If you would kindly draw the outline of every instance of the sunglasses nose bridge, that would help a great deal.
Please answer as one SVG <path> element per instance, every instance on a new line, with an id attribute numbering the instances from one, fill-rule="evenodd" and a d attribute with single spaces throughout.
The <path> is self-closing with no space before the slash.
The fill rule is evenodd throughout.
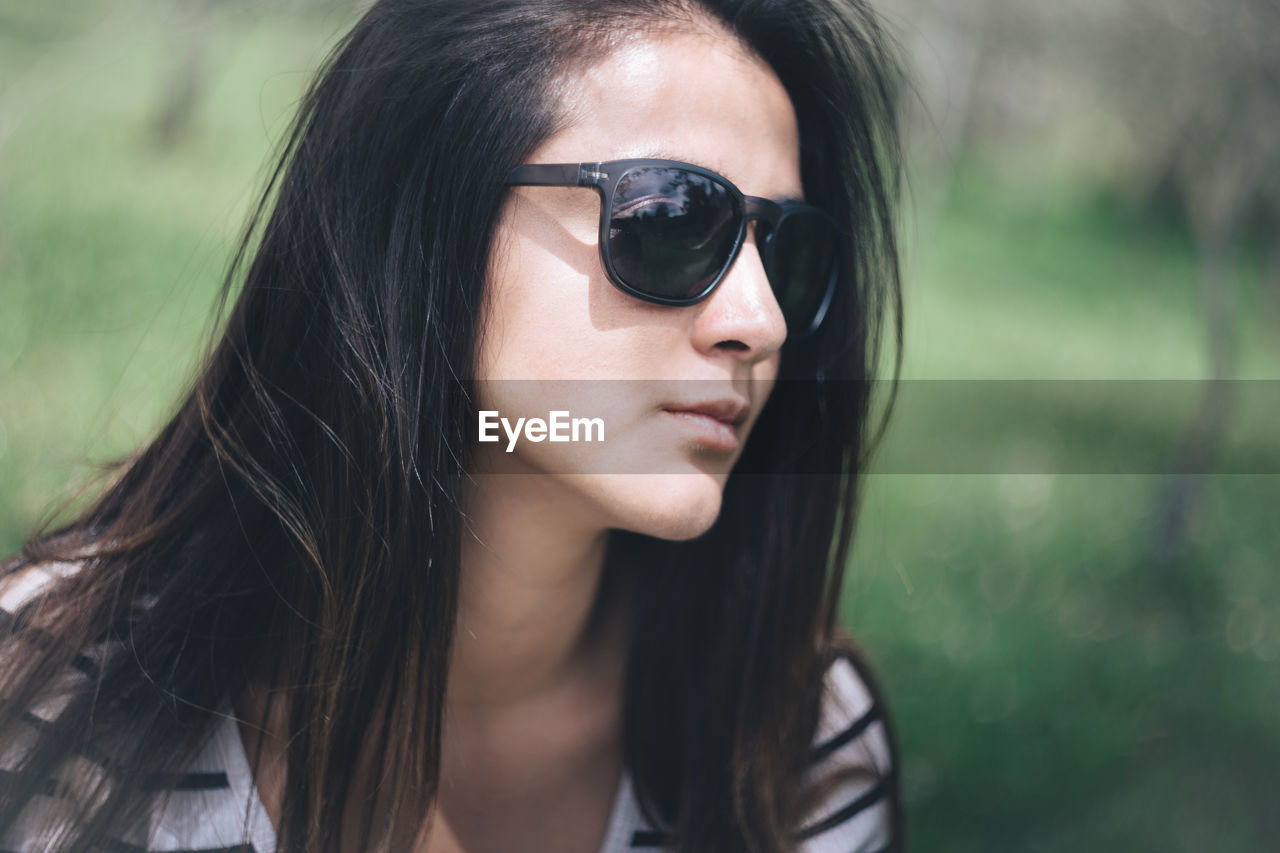
<path id="1" fill-rule="evenodd" d="M 750 196 L 744 196 L 744 219 L 747 224 L 755 220 L 762 221 L 769 225 L 771 229 L 775 228 L 782 212 L 782 206 L 769 199 Z"/>
<path id="2" fill-rule="evenodd" d="M 775 231 L 782 212 L 781 205 L 769 199 L 751 196 L 744 196 L 743 235 L 743 243 L 750 224 L 754 221 L 765 223 L 768 227 L 766 237 L 760 239 L 758 225 L 756 231 L 756 246 L 767 269 L 770 259 L 772 244 L 772 236 Z"/>

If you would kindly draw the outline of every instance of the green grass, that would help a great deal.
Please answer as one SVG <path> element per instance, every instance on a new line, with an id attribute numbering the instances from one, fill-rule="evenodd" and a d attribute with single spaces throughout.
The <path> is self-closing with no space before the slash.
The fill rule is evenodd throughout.
<path id="1" fill-rule="evenodd" d="M 181 391 L 198 356 L 222 276 L 273 146 L 285 127 L 301 90 L 349 12 L 284 18 L 231 5 L 201 25 L 180 19 L 169 6 L 141 1 L 116 5 L 77 3 L 77 13 L 9 3 L 0 9 L 0 78 L 14 83 L 0 91 L 0 476 L 0 543 L 9 551 L 40 516 L 93 470 L 93 464 L 127 452 L 152 433 Z M 172 147 L 160 145 L 155 128 L 166 82 L 198 39 L 205 40 L 209 66 L 189 131 Z"/>
<path id="2" fill-rule="evenodd" d="M 1207 375 L 1193 250 L 1176 230 L 1085 197 L 1043 197 L 976 160 L 965 167 L 933 240 L 914 260 L 908 289 L 906 382 L 879 469 L 891 473 L 871 476 L 843 604 L 845 618 L 876 657 L 897 722 L 914 848 L 952 851 L 1035 850 L 1251 851 L 1269 849 L 1280 827 L 1269 797 L 1280 756 L 1280 537 L 1274 521 L 1280 495 L 1280 451 L 1274 428 L 1280 406 L 1275 387 L 1264 382 L 1237 385 L 1236 407 L 1212 470 L 1238 473 L 1189 478 L 1196 491 L 1185 538 L 1160 559 L 1159 509 L 1176 481 L 1167 471 L 1205 386 L 1190 381 Z M 1280 375 L 1275 312 L 1262 287 L 1259 260 L 1245 252 L 1237 269 L 1240 377 L 1274 381 Z"/>
<path id="3" fill-rule="evenodd" d="M 938 230 L 909 262 L 905 292 L 908 348 L 903 375 L 916 378 L 1059 379 L 1202 379 L 1208 376 L 1195 253 L 1187 238 L 1169 225 L 1129 212 L 1105 199 L 1102 188 L 1091 195 L 1041 186 L 1034 181 L 1018 183 L 981 157 L 974 157 L 960 170 Z M 1236 378 L 1280 379 L 1280 295 L 1263 289 L 1258 252 L 1244 252 L 1237 263 L 1236 315 L 1239 319 L 1239 363 Z"/>
<path id="4" fill-rule="evenodd" d="M 1033 850 L 1253 851 L 1271 849 L 1280 826 L 1270 802 L 1280 750 L 1280 538 L 1274 519 L 1280 496 L 1280 444 L 1274 437 L 1280 402 L 1273 384 L 1241 384 L 1221 451 L 1210 470 L 1238 473 L 1190 478 L 1195 496 L 1185 538 L 1160 560 L 1159 510 L 1176 480 L 1167 471 L 1205 386 L 1190 381 L 1207 375 L 1194 250 L 1178 230 L 1082 194 L 1052 194 L 1004 175 L 978 157 L 965 163 L 933 239 L 908 263 L 906 382 L 877 475 L 871 476 L 843 604 L 845 619 L 876 657 L 898 726 L 913 848 L 954 851 Z M 1238 262 L 1239 378 L 1280 379 L 1275 296 L 1263 291 L 1260 260 L 1246 250 Z"/>
<path id="5" fill-rule="evenodd" d="M 886 470 L 927 473 L 871 476 L 843 613 L 878 663 L 900 734 L 914 850 L 1262 851 L 1280 830 L 1270 804 L 1280 747 L 1280 537 L 1275 521 L 1280 476 L 1214 476 L 1201 479 L 1184 541 L 1165 561 L 1153 561 L 1156 511 L 1173 478 L 1157 476 L 1195 401 L 1185 390 L 1148 396 L 1103 382 L 1095 397 L 1041 380 L 1194 379 L 1206 375 L 1194 252 L 1178 230 L 1124 211 L 1056 178 L 1038 183 L 975 158 L 962 169 L 936 231 L 908 262 L 906 377 L 919 380 L 1028 379 L 992 386 L 914 383 L 905 391 Z M 38 518 L 106 458 L 127 452 L 151 434 L 188 379 L 234 239 L 272 148 L 310 71 L 350 13 L 286 17 L 232 4 L 199 27 L 154 3 L 19 4 L 0 2 L 0 547 L 9 553 Z M 1280 377 L 1274 304 L 1263 293 L 1258 259 L 1245 252 L 1239 264 L 1240 377 Z M 208 40 L 209 73 L 190 132 L 168 149 L 152 133 L 165 82 L 189 46 L 192 29 Z M 1243 400 L 1222 458 L 1243 470 L 1278 470 L 1274 399 L 1253 395 Z M 948 453 L 964 453 L 969 475 L 939 475 Z"/>
<path id="6" fill-rule="evenodd" d="M 878 659 L 907 757 L 905 780 L 915 838 L 923 850 L 976 850 L 1260 850 L 1280 826 L 1265 802 L 1266 781 L 1280 761 L 1280 678 L 1280 578 L 1275 565 L 1280 539 L 1273 526 L 1279 484 L 1276 477 L 1208 477 L 1186 552 L 1165 565 L 1148 560 L 1152 505 L 1169 479 L 1150 476 L 873 476 L 846 593 L 845 616 Z"/>

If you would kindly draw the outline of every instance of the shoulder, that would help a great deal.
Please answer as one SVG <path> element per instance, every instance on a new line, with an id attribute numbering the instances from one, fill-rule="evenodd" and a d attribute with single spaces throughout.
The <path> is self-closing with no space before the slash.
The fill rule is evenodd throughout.
<path id="1" fill-rule="evenodd" d="M 60 825 L 76 820 L 78 803 L 90 796 L 107 778 L 100 757 L 78 748 L 33 783 L 26 764 L 43 740 L 66 736 L 56 728 L 61 714 L 74 698 L 92 688 L 96 662 L 82 654 L 76 658 L 77 666 L 62 667 L 50 678 L 43 678 L 33 689 L 22 692 L 23 702 L 15 701 L 14 675 L 25 665 L 55 646 L 29 613 L 62 579 L 77 572 L 77 564 L 47 562 L 8 567 L 0 580 L 0 662 L 6 679 L 0 687 L 0 701 L 6 706 L 0 733 L 0 776 L 6 809 L 22 805 L 15 819 L 0 824 L 0 847 L 6 850 L 37 850 L 52 841 Z"/>
<path id="2" fill-rule="evenodd" d="M 275 849 L 274 833 L 253 790 L 252 779 L 229 703 L 219 710 L 218 721 L 196 755 L 177 772 L 151 776 L 138 790 L 152 799 L 141 822 L 129 833 L 108 839 L 113 849 L 133 851 L 239 851 L 243 853 L 266 853 Z M 83 649 L 59 675 L 44 684 L 31 704 L 0 733 L 0 787 L 7 805 L 15 794 L 22 805 L 15 819 L 0 824 L 0 850 L 31 851 L 45 849 L 52 836 L 83 819 L 87 792 L 105 778 L 111 786 L 110 760 L 99 754 L 98 744 L 90 740 L 74 748 L 69 758 L 41 784 L 32 786 L 27 781 L 26 760 L 41 738 L 59 735 L 59 717 L 73 699 L 95 689 L 103 666 L 112 651 L 105 643 Z M 15 641 L 30 633 L 30 640 L 39 641 L 40 629 L 31 625 L 26 613 L 57 586 L 58 581 L 74 575 L 84 564 L 66 563 L 40 563 L 19 568 L 0 578 L 0 637 Z M 7 656 L 45 647 L 19 641 L 0 644 L 0 655 Z M 54 783 L 55 779 L 78 780 L 64 788 Z"/>
<path id="3" fill-rule="evenodd" d="M 837 851 L 878 851 L 894 848 L 899 837 L 898 824 L 897 753 L 884 701 L 868 666 L 850 649 L 842 649 L 827 669 L 824 679 L 821 714 L 811 749 L 809 783 L 818 792 L 817 805 L 808 809 L 800 830 L 802 853 L 833 853 Z"/>
<path id="4" fill-rule="evenodd" d="M 79 564 L 46 562 L 24 566 L 0 577 L 0 654 L 4 659 L 5 682 L 0 687 L 0 702 L 8 703 L 11 698 L 12 674 L 11 662 L 24 662 L 50 649 L 53 641 L 27 614 L 28 605 L 34 605 L 63 579 L 74 575 L 80 568 Z M 54 722 L 73 694 L 89 688 L 99 649 L 87 649 L 75 657 L 73 664 L 42 683 L 34 704 L 29 704 L 22 716 L 23 721 L 36 728 L 46 728 Z"/>
<path id="5" fill-rule="evenodd" d="M 79 572 L 83 564 L 67 562 L 44 562 L 23 566 L 6 575 L 0 577 L 0 610 L 11 616 L 18 612 L 22 607 L 46 592 L 59 580 L 73 575 Z"/>

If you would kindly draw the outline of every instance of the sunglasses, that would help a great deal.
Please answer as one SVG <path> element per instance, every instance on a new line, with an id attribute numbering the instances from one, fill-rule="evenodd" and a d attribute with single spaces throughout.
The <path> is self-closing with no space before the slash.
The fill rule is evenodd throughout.
<path id="1" fill-rule="evenodd" d="M 599 245 L 603 265 L 611 282 L 625 292 L 649 302 L 679 306 L 693 305 L 707 298 L 723 280 L 743 247 L 749 222 L 756 221 L 755 239 L 767 276 L 793 339 L 806 337 L 818 328 L 830 304 L 838 276 L 839 230 L 833 218 L 820 208 L 797 202 L 781 202 L 745 195 L 730 181 L 717 173 L 687 163 L 657 159 L 628 159 L 595 163 L 518 165 L 505 180 L 507 186 L 590 186 L 602 197 Z"/>

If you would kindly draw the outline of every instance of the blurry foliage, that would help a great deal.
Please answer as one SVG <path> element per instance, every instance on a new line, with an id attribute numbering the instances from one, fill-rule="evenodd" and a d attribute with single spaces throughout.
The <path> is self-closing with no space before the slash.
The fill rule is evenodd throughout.
<path id="1" fill-rule="evenodd" d="M 1280 6 L 1272 0 L 1081 0 L 1069 3 L 1029 3 L 1018 0 L 885 0 L 877 5 L 888 12 L 910 58 L 917 97 L 910 106 L 914 145 L 927 171 L 915 181 L 929 194 L 966 148 L 1029 155 L 1038 168 L 1090 174 L 1143 205 L 1163 209 L 1171 205 L 1199 239 L 1209 239 L 1210 232 L 1247 233 L 1275 248 L 1280 240 L 1280 118 Z"/>
<path id="2" fill-rule="evenodd" d="M 1133 393 L 1127 422 L 1097 441 L 1069 395 L 1058 398 L 1058 468 L 982 477 L 873 477 L 845 610 L 864 637 L 873 638 L 896 693 L 916 842 L 926 850 L 1271 850 L 1280 829 L 1268 793 L 1280 762 L 1280 541 L 1274 522 L 1280 486 L 1269 461 L 1262 476 L 1213 476 L 1244 420 L 1263 459 L 1274 456 L 1276 414 L 1230 382 L 1207 382 L 1190 412 Z M 1036 352 L 1064 352 L 1056 377 L 1276 378 L 1280 317 L 1280 6 L 1272 0 L 1080 0 L 1066 4 L 1006 0 L 882 0 L 908 55 L 915 88 L 906 101 L 912 201 L 908 361 L 925 346 L 930 364 L 986 347 L 1007 357 L 981 375 L 1027 375 L 1020 360 Z M 1119 471 L 1152 447 L 1124 449 L 1157 422 L 1163 427 L 1145 440 L 1165 447 L 1172 476 L 1061 476 L 1112 457 Z M 950 434 L 955 417 L 934 424 Z"/>
<path id="3" fill-rule="evenodd" d="M 1087 190 L 1126 197 L 1137 211 L 1182 224 L 1196 253 L 1198 306 L 1207 379 L 1224 380 L 1240 376 L 1241 317 L 1236 255 L 1245 246 L 1259 246 L 1268 255 L 1264 304 L 1264 334 L 1275 341 L 1280 333 L 1280 49 L 1280 5 L 1273 0 L 1081 0 L 1071 3 L 1037 4 L 1004 0 L 953 3 L 942 0 L 885 0 L 903 36 L 917 89 L 907 103 L 918 218 L 925 243 L 952 187 L 954 167 L 970 151 L 998 158 L 1015 151 L 1032 153 L 1034 168 L 1077 181 L 1086 178 Z M 1157 503 L 1145 564 L 1157 572 L 1174 571 L 1179 553 L 1189 546 L 1188 529 L 1200 496 L 1201 476 L 1219 468 L 1227 435 L 1243 403 L 1230 381 L 1204 383 L 1198 407 L 1187 417 L 1171 468 L 1180 471 Z M 1051 187 L 1058 176 L 1041 176 L 1042 186 Z"/>

